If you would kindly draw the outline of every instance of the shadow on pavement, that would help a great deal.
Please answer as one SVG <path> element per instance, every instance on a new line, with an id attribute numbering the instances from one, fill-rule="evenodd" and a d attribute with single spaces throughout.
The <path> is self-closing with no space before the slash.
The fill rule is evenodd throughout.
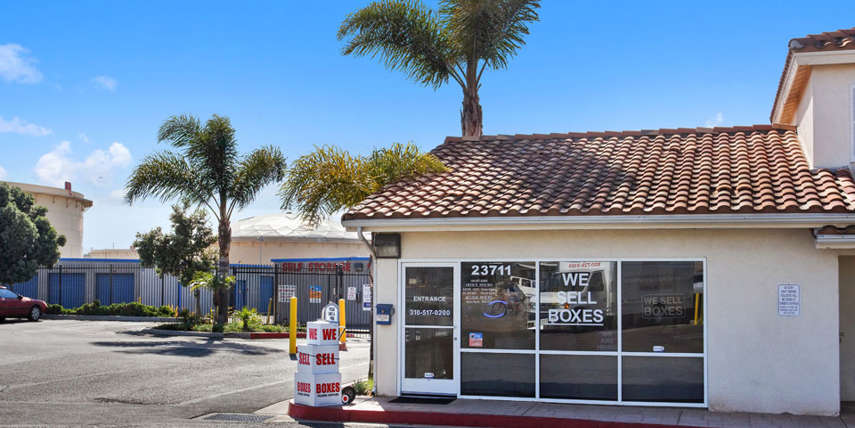
<path id="1" fill-rule="evenodd" d="M 12 319 L 7 317 L 4 321 L 0 321 L 0 327 L 6 325 L 19 324 L 30 323 L 31 321 L 21 318 L 20 319 L 16 318 Z"/>
<path id="2" fill-rule="evenodd" d="M 183 341 L 170 341 L 101 341 L 91 342 L 91 345 L 116 348 L 118 352 L 130 354 L 145 354 L 196 357 L 204 357 L 217 352 L 229 352 L 247 355 L 264 355 L 281 353 L 285 351 L 270 348 L 251 345 L 208 340 L 204 343 Z"/>

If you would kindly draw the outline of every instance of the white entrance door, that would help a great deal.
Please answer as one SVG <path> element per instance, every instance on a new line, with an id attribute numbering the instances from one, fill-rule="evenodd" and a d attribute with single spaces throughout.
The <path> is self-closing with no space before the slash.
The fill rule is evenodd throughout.
<path id="1" fill-rule="evenodd" d="M 459 390 L 459 368 L 458 309 L 459 283 L 458 264 L 450 263 L 403 263 L 401 272 L 403 296 L 401 318 L 402 379 L 401 394 L 442 395 L 457 395 Z"/>

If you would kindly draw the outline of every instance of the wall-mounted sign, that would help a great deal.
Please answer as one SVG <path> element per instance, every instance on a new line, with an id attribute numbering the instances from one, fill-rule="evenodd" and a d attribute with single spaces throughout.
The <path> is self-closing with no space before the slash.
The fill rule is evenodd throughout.
<path id="1" fill-rule="evenodd" d="M 357 288 L 354 286 L 349 286 L 347 289 L 347 300 L 350 301 L 354 301 L 356 300 L 357 292 Z"/>
<path id="2" fill-rule="evenodd" d="M 800 315 L 800 286 L 796 284 L 778 284 L 778 300 L 777 307 L 779 316 L 790 317 L 795 317 Z"/>
<path id="3" fill-rule="evenodd" d="M 321 303 L 322 299 L 322 289 L 320 285 L 311 285 L 309 289 L 309 303 Z"/>
<path id="4" fill-rule="evenodd" d="M 296 295 L 296 285 L 280 284 L 278 288 L 278 297 L 280 303 L 287 303 L 290 299 L 292 297 Z"/>
<path id="5" fill-rule="evenodd" d="M 363 303 L 362 307 L 364 311 L 371 311 L 372 300 L 371 285 L 369 284 L 363 284 Z"/>

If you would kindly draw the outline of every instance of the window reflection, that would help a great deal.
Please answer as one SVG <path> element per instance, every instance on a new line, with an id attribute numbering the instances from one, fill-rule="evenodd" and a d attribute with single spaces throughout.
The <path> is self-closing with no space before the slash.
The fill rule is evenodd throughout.
<path id="1" fill-rule="evenodd" d="M 535 262 L 473 262 L 462 264 L 461 301 L 461 318 L 462 348 L 514 349 L 534 349 L 535 339 L 534 329 L 536 300 L 535 295 Z"/>
<path id="2" fill-rule="evenodd" d="M 426 325 L 453 326 L 453 304 L 454 300 L 453 291 L 454 287 L 453 268 L 449 267 L 407 267 L 406 271 L 405 310 L 405 324 L 410 325 Z"/>
<path id="3" fill-rule="evenodd" d="M 617 351 L 617 290 L 616 286 L 617 262 L 540 262 L 540 324 L 541 334 L 540 345 L 543 350 L 610 351 Z"/>
<path id="4" fill-rule="evenodd" d="M 662 352 L 703 353 L 703 262 L 658 262 L 625 262 L 621 263 L 622 287 L 622 336 L 623 352 Z"/>
<path id="5" fill-rule="evenodd" d="M 531 354 L 470 353 L 461 353 L 461 391 L 463 395 L 499 396 L 520 397 L 535 397 L 535 356 Z"/>
<path id="6" fill-rule="evenodd" d="M 444 328 L 431 329 L 425 328 L 405 328 L 405 378 L 453 379 L 453 330 Z"/>

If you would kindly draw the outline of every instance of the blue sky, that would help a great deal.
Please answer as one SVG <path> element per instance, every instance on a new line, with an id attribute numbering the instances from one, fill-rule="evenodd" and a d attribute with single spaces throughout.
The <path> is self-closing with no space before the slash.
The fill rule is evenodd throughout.
<path id="1" fill-rule="evenodd" d="M 460 89 L 452 84 L 435 91 L 413 83 L 369 58 L 343 57 L 335 33 L 344 16 L 367 1 L 300 2 L 296 1 L 0 2 L 0 176 L 11 181 L 58 184 L 67 179 L 96 204 L 85 215 L 84 249 L 129 246 L 136 232 L 167 223 L 168 207 L 152 201 L 130 207 L 121 202 L 121 190 L 132 167 L 149 153 L 166 148 L 154 140 L 158 125 L 171 114 L 190 113 L 204 119 L 215 113 L 231 117 L 243 152 L 263 144 L 279 145 L 290 160 L 311 150 L 314 145 L 335 144 L 360 153 L 398 141 L 411 141 L 428 151 L 447 135 L 459 135 Z M 579 2 L 546 0 L 525 46 L 507 69 L 485 73 L 481 93 L 486 133 L 538 133 L 767 123 L 789 38 L 855 26 L 855 2 L 833 2 L 810 8 L 803 2 Z M 269 188 L 253 206 L 236 215 L 235 219 L 279 210 L 274 188 Z"/>

